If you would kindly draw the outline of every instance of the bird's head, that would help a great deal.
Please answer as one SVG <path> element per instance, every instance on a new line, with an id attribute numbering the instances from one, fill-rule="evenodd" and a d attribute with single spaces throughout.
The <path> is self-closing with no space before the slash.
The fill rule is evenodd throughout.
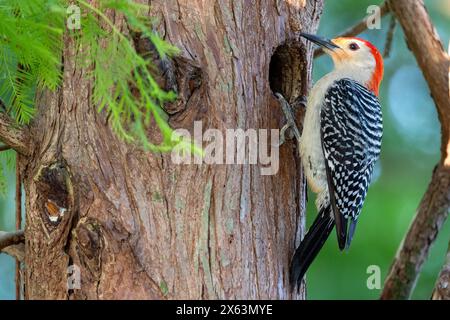
<path id="1" fill-rule="evenodd" d="M 325 52 L 332 57 L 337 71 L 341 71 L 350 77 L 353 75 L 356 80 L 361 80 L 366 87 L 377 95 L 379 91 L 379 87 L 382 79 L 384 70 L 383 65 L 383 59 L 380 53 L 376 47 L 368 41 L 360 38 L 352 37 L 340 37 L 330 40 L 321 38 L 317 36 L 302 33 L 301 36 L 322 47 Z"/>

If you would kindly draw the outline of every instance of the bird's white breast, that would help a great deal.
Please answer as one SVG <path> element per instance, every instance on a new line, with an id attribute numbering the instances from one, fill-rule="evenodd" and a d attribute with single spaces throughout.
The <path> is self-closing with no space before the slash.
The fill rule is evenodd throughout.
<path id="1" fill-rule="evenodd" d="M 335 81 L 344 78 L 348 78 L 363 84 L 368 82 L 372 73 L 371 68 L 353 64 L 348 62 L 343 62 L 336 66 L 334 70 L 317 81 L 311 90 L 308 96 L 307 106 L 300 144 L 300 153 L 301 159 L 308 184 L 313 192 L 318 193 L 316 204 L 318 208 L 327 201 L 329 196 L 326 173 L 325 162 L 322 147 L 320 122 L 321 112 L 327 90 Z"/>
<path id="2" fill-rule="evenodd" d="M 308 184 L 314 193 L 328 192 L 324 157 L 321 142 L 320 118 L 320 114 L 324 99 L 325 93 L 332 83 L 337 79 L 332 72 L 319 80 L 311 90 L 308 98 L 306 111 L 300 145 L 300 153 L 303 166 L 307 179 Z"/>

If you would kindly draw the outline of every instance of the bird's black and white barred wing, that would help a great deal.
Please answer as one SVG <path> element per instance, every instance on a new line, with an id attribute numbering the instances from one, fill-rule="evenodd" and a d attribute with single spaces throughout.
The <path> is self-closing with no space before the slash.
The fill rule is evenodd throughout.
<path id="1" fill-rule="evenodd" d="M 370 91 L 355 81 L 348 79 L 341 79 L 333 83 L 327 91 L 321 113 L 321 131 L 323 151 L 325 159 L 331 206 L 334 214 L 339 246 L 341 250 L 350 244 L 356 224 L 357 219 L 365 199 L 370 182 L 374 165 L 379 156 L 382 136 L 382 119 L 381 108 L 377 97 Z M 347 227 L 350 220 L 350 227 L 347 235 Z"/>

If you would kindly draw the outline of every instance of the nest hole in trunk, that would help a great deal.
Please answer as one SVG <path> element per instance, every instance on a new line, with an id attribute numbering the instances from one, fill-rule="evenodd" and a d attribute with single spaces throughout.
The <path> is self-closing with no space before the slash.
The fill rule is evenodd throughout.
<path id="1" fill-rule="evenodd" d="M 308 79 L 306 55 L 306 50 L 300 42 L 296 41 L 290 41 L 282 44 L 275 49 L 270 62 L 269 71 L 269 82 L 272 93 L 280 93 L 290 102 L 298 97 L 306 94 L 307 90 Z"/>

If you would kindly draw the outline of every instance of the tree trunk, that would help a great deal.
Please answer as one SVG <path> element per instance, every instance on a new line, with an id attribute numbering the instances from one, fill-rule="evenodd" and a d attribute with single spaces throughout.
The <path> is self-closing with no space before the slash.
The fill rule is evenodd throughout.
<path id="1" fill-rule="evenodd" d="M 291 292 L 288 283 L 289 262 L 295 246 L 304 234 L 305 184 L 295 143 L 289 142 L 280 148 L 280 166 L 277 175 L 261 175 L 261 165 L 177 165 L 172 162 L 171 155 L 146 152 L 117 138 L 109 127 L 107 115 L 98 113 L 91 101 L 92 83 L 81 66 L 76 64 L 73 40 L 65 36 L 63 85 L 56 93 L 42 92 L 37 97 L 38 113 L 32 125 L 33 149 L 29 158 L 22 157 L 20 164 L 26 198 L 26 219 L 25 298 L 32 299 L 216 299 L 276 299 L 305 298 L 304 287 L 298 295 Z M 284 122 L 281 109 L 270 90 L 281 91 L 289 101 L 306 93 L 310 83 L 312 46 L 304 47 L 298 40 L 298 31 L 315 33 L 322 8 L 322 1 L 289 0 L 257 1 L 243 0 L 227 1 L 151 0 L 149 17 L 156 18 L 158 31 L 168 41 L 181 49 L 181 55 L 169 63 L 164 86 L 178 91 L 179 101 L 167 107 L 172 127 L 193 130 L 194 121 L 201 121 L 203 129 L 216 128 L 223 132 L 227 129 L 278 129 Z M 73 265 L 80 270 L 81 286 L 68 287 Z M 112 21 L 127 33 L 124 18 L 116 15 Z M 157 128 L 148 133 L 151 139 L 158 139 Z"/>

